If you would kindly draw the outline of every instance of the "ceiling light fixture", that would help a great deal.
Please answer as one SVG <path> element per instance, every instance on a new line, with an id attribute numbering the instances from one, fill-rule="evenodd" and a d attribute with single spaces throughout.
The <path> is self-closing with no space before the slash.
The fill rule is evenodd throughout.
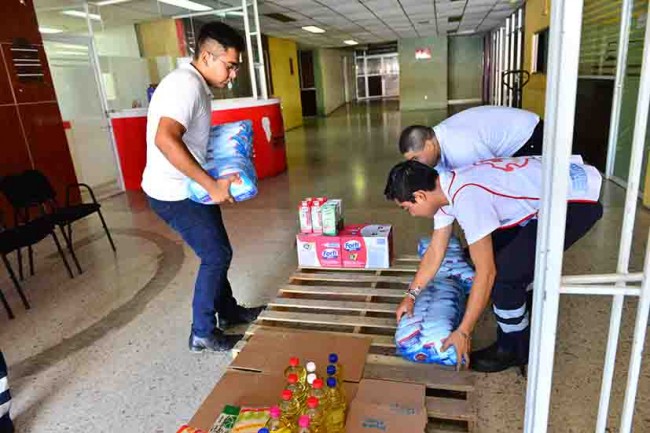
<path id="1" fill-rule="evenodd" d="M 344 44 L 352 46 L 354 45 L 358 45 L 358 42 L 354 40 L 347 40 L 343 41 Z"/>
<path id="2" fill-rule="evenodd" d="M 93 3 L 97 6 L 105 6 L 112 5 L 129 2 L 133 0 L 103 0 L 101 1 L 95 2 Z"/>
<path id="3" fill-rule="evenodd" d="M 64 55 L 71 56 L 87 56 L 87 53 L 82 52 L 78 51 L 68 51 L 62 50 L 64 51 L 55 51 L 54 54 Z"/>
<path id="4" fill-rule="evenodd" d="M 63 31 L 63 30 L 55 28 L 43 27 L 39 27 L 39 32 L 43 34 L 51 34 L 62 33 Z"/>
<path id="5" fill-rule="evenodd" d="M 96 21 L 101 21 L 101 16 L 97 14 L 91 14 L 93 13 L 88 14 L 84 12 L 75 10 L 67 10 L 60 12 L 63 14 L 69 16 L 80 18 L 89 18 Z"/>
<path id="6" fill-rule="evenodd" d="M 203 4 L 198 3 L 188 0 L 158 0 L 159 2 L 167 4 L 173 6 L 199 12 L 206 12 L 212 10 L 212 8 Z"/>
<path id="7" fill-rule="evenodd" d="M 318 34 L 323 33 L 325 33 L 325 30 L 315 26 L 303 26 L 302 29 L 309 32 Z"/>

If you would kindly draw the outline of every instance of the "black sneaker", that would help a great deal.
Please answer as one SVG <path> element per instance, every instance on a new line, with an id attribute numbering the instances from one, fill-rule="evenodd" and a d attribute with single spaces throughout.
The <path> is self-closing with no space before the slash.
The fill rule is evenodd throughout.
<path id="1" fill-rule="evenodd" d="M 235 314 L 226 316 L 219 315 L 219 327 L 223 329 L 227 327 L 233 326 L 241 324 L 248 324 L 254 322 L 262 311 L 266 308 L 266 306 L 254 307 L 250 308 L 239 306 L 237 306 Z"/>
<path id="2" fill-rule="evenodd" d="M 199 337 L 191 333 L 189 337 L 189 350 L 194 353 L 197 353 L 205 351 L 216 352 L 225 352 L 231 350 L 242 337 L 243 339 L 243 335 L 225 335 L 220 333 L 216 333 L 212 336 L 208 337 Z"/>
<path id="3" fill-rule="evenodd" d="M 520 367 L 521 370 L 528 363 L 525 361 L 521 361 L 514 353 L 506 351 L 500 348 L 496 342 L 495 343 L 483 349 L 471 353 L 470 358 L 471 362 L 470 367 L 474 371 L 487 373 L 500 372 L 512 367 Z"/>

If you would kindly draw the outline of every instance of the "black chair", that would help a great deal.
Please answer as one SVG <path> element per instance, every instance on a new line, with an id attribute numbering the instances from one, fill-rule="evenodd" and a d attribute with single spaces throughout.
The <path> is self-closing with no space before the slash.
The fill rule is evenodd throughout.
<path id="1" fill-rule="evenodd" d="M 51 236 L 70 276 L 73 275 L 55 232 L 55 227 L 53 223 L 45 218 L 39 218 L 15 227 L 6 229 L 0 223 L 0 256 L 16 290 L 18 293 L 26 309 L 30 309 L 30 305 L 11 266 L 7 256 L 11 253 L 25 247 L 30 248 L 37 243 L 49 236 Z M 14 319 L 14 315 L 4 295 L 0 289 L 0 300 L 3 304 L 10 319 Z"/>
<path id="2" fill-rule="evenodd" d="M 101 206 L 97 201 L 92 189 L 87 184 L 72 184 L 67 187 L 65 206 L 61 207 L 56 200 L 56 193 L 46 176 L 37 170 L 28 170 L 20 174 L 6 177 L 0 184 L 0 188 L 7 197 L 16 211 L 18 220 L 29 219 L 30 209 L 37 206 L 41 212 L 41 216 L 47 216 L 60 230 L 79 273 L 83 272 L 73 248 L 72 233 L 72 223 L 91 215 L 97 212 L 112 249 L 116 252 L 116 248 L 101 211 Z M 93 203 L 72 204 L 71 199 L 71 194 L 74 188 L 83 188 L 87 190 Z"/>

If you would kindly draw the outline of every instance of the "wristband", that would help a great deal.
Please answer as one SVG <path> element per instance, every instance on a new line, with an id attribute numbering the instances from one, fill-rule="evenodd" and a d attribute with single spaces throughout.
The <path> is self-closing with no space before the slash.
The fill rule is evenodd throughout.
<path id="1" fill-rule="evenodd" d="M 406 291 L 405 293 L 404 291 L 404 295 L 410 298 L 414 301 L 416 300 L 416 296 L 411 292 L 410 291 Z"/>
<path id="2" fill-rule="evenodd" d="M 410 287 L 408 290 L 408 292 L 413 294 L 416 298 L 420 294 L 422 290 L 420 286 L 415 286 L 417 287 Z"/>

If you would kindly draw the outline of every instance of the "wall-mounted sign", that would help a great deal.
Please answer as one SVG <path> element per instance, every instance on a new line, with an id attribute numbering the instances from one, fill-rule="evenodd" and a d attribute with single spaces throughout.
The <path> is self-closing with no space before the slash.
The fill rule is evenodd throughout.
<path id="1" fill-rule="evenodd" d="M 417 48 L 415 54 L 415 59 L 418 60 L 428 60 L 432 58 L 431 48 Z"/>

